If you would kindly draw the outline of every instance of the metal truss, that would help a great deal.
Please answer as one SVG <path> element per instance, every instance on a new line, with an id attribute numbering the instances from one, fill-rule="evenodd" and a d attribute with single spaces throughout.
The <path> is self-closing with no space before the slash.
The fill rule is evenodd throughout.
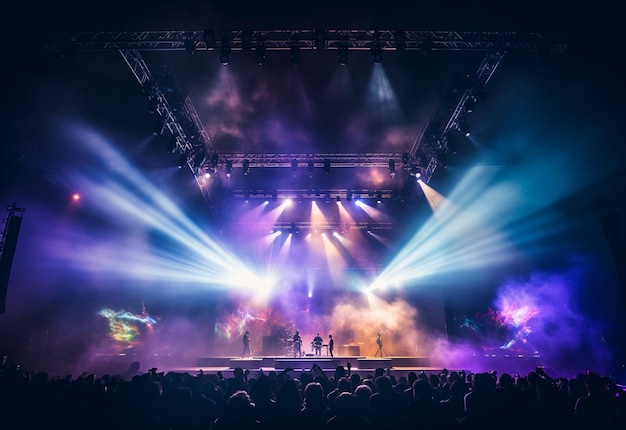
<path id="1" fill-rule="evenodd" d="M 154 112 L 159 114 L 173 138 L 172 152 L 180 153 L 179 167 L 186 164 L 192 171 L 206 200 L 211 200 L 210 191 L 202 174 L 216 171 L 219 166 L 226 168 L 228 175 L 233 167 L 286 167 L 297 168 L 305 162 L 309 169 L 323 167 L 391 167 L 390 160 L 399 168 L 409 169 L 412 175 L 420 173 L 424 182 L 428 183 L 439 165 L 445 166 L 449 132 L 462 129 L 461 124 L 469 104 L 475 101 L 490 79 L 507 51 L 537 51 L 547 53 L 561 53 L 568 47 L 557 34 L 502 32 L 417 31 L 405 30 L 265 30 L 259 31 L 206 29 L 200 30 L 85 32 L 55 34 L 46 45 L 48 50 L 57 52 L 118 50 L 142 87 Z M 408 153 L 318 154 L 246 154 L 242 153 L 218 154 L 189 97 L 181 94 L 173 83 L 173 78 L 165 68 L 152 75 L 140 54 L 140 50 L 176 51 L 251 50 L 260 47 L 269 50 L 328 49 L 369 50 L 457 51 L 462 50 L 488 51 L 477 71 L 454 93 L 460 96 L 446 98 L 424 131 L 417 135 Z M 281 190 L 278 194 L 281 198 L 316 197 L 297 190 Z M 333 189 L 325 194 L 347 199 L 349 190 Z M 262 191 L 254 191 L 260 197 L 273 198 L 278 190 Z M 251 190 L 232 190 L 231 195 L 239 197 L 249 195 Z M 382 198 L 389 198 L 397 194 L 387 189 Z M 371 197 L 371 191 L 363 192 Z"/>
<path id="2" fill-rule="evenodd" d="M 451 131 L 462 131 L 461 123 L 465 119 L 465 115 L 484 89 L 506 53 L 505 51 L 487 52 L 473 77 L 466 83 L 458 100 L 448 99 L 439 109 L 429 124 L 426 131 L 415 140 L 409 152 L 411 159 L 419 157 L 419 150 L 428 158 L 428 163 L 423 173 L 422 180 L 428 183 L 439 165 L 446 164 L 446 153 L 449 152 L 448 137 Z"/>
<path id="3" fill-rule="evenodd" d="M 7 207 L 7 211 L 5 215 L 0 224 L 0 258 L 2 257 L 5 247 L 7 235 L 8 234 L 9 222 L 12 217 L 22 218 L 26 209 L 17 207 L 14 202 L 13 204 Z"/>
<path id="4" fill-rule="evenodd" d="M 306 153 L 219 153 L 219 161 L 216 165 L 224 167 L 227 165 L 232 168 L 243 167 L 246 161 L 249 167 L 278 168 L 288 168 L 296 169 L 333 167 L 342 168 L 367 167 L 380 167 L 389 168 L 389 163 L 391 159 L 399 169 L 401 165 L 402 154 L 393 152 L 369 153 L 325 153 L 320 154 Z M 208 163 L 204 167 L 210 167 Z"/>
<path id="5" fill-rule="evenodd" d="M 226 198 L 258 199 L 277 200 L 291 199 L 295 201 L 312 200 L 319 200 L 327 202 L 340 201 L 352 201 L 369 199 L 371 200 L 376 199 L 380 200 L 385 199 L 389 199 L 400 195 L 397 190 L 387 189 L 347 189 L 334 188 L 330 189 L 234 189 L 226 191 Z"/>
<path id="6" fill-rule="evenodd" d="M 313 222 L 309 221 L 299 222 L 285 222 L 279 221 L 272 224 L 272 229 L 274 232 L 279 231 L 286 233 L 302 233 L 306 231 L 311 232 L 320 232 L 329 231 L 341 233 L 345 233 L 349 230 L 363 230 L 368 232 L 386 230 L 395 230 L 394 224 L 390 222 L 332 222 L 328 221 L 320 222 Z M 259 223 L 237 223 L 238 226 L 245 226 L 247 230 L 259 228 Z"/>
<path id="7" fill-rule="evenodd" d="M 467 50 L 489 51 L 518 50 L 532 51 L 543 50 L 547 52 L 561 53 L 567 46 L 560 38 L 558 34 L 547 34 L 536 32 L 504 32 L 408 30 L 350 30 L 316 29 L 294 30 L 226 30 L 206 29 L 199 30 L 128 31 L 59 33 L 53 35 L 47 45 L 48 49 L 61 51 L 68 48 L 84 51 L 115 50 L 148 50 L 177 51 L 214 50 L 226 47 L 232 50 L 247 50 L 261 46 L 268 50 L 289 50 L 295 47 L 302 49 L 329 49 L 368 50 L 374 48 L 386 50 L 450 51 Z"/>
<path id="8" fill-rule="evenodd" d="M 146 94 L 150 105 L 163 121 L 163 126 L 169 130 L 175 142 L 175 148 L 185 158 L 184 162 L 194 173 L 197 168 L 196 164 L 202 164 L 215 151 L 213 143 L 205 129 L 189 96 L 183 96 L 172 84 L 173 78 L 167 70 L 162 70 L 156 76 L 151 73 L 138 50 L 119 50 L 120 53 Z M 202 160 L 198 163 L 195 157 L 199 154 L 203 154 Z"/>

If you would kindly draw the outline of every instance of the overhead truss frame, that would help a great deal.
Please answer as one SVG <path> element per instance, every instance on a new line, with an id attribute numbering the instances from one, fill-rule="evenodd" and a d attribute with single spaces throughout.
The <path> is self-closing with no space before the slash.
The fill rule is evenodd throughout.
<path id="1" fill-rule="evenodd" d="M 320 29 L 268 30 L 233 30 L 223 29 L 140 31 L 114 31 L 58 33 L 51 37 L 48 46 L 53 49 L 61 49 L 69 47 L 78 50 L 126 50 L 130 49 L 172 51 L 214 50 L 227 47 L 234 51 L 251 49 L 261 45 L 267 50 L 288 50 L 295 46 L 301 49 L 330 49 L 367 50 L 374 47 L 385 50 L 454 51 L 462 50 L 499 51 L 523 50 L 530 51 L 544 50 L 548 52 L 559 53 L 566 49 L 566 43 L 562 41 L 558 33 L 481 31 L 389 30 L 370 29 L 366 30 L 352 29 Z"/>
<path id="2" fill-rule="evenodd" d="M 186 164 L 192 171 L 206 200 L 210 200 L 207 187 L 203 185 L 201 172 L 221 166 L 228 160 L 229 168 L 242 167 L 245 161 L 249 167 L 293 167 L 294 159 L 299 163 L 313 163 L 312 167 L 327 167 L 327 162 L 334 167 L 388 167 L 390 160 L 402 160 L 398 168 L 418 168 L 424 182 L 428 183 L 439 166 L 446 165 L 449 132 L 458 131 L 468 104 L 473 102 L 488 83 L 506 53 L 510 51 L 536 51 L 546 53 L 562 53 L 568 45 L 558 35 L 535 32 L 500 32 L 409 30 L 343 30 L 321 29 L 289 30 L 204 30 L 127 31 L 59 33 L 52 36 L 46 44 L 47 49 L 54 52 L 95 51 L 118 50 L 141 86 L 153 109 L 163 119 L 163 126 L 169 130 L 174 140 L 173 151 L 180 153 L 179 165 Z M 268 50 L 291 50 L 296 47 L 300 49 L 331 50 L 335 49 L 368 50 L 458 51 L 462 50 L 485 51 L 485 55 L 479 67 L 456 100 L 440 107 L 428 125 L 416 138 L 406 153 L 320 154 L 247 154 L 243 153 L 219 154 L 204 127 L 190 98 L 175 91 L 173 100 L 171 88 L 166 91 L 168 73 L 165 69 L 153 74 L 138 51 L 209 51 L 227 48 L 233 51 L 254 49 L 258 47 Z M 280 195 L 292 195 L 294 190 L 283 190 Z M 346 194 L 348 190 L 333 190 L 333 194 Z"/>

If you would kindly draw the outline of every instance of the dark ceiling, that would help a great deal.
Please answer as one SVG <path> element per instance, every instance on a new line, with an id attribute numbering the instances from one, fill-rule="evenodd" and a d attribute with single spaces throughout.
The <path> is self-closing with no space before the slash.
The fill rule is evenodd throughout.
<path id="1" fill-rule="evenodd" d="M 411 215 L 421 197 L 415 186 L 410 164 L 418 163 L 422 175 L 433 157 L 439 164 L 431 183 L 444 189 L 454 185 L 454 173 L 442 173 L 438 138 L 466 90 L 473 87 L 478 100 L 467 123 L 476 131 L 495 128 L 492 120 L 508 107 L 502 103 L 515 92 L 524 94 L 523 85 L 568 71 L 573 81 L 586 74 L 584 69 L 611 46 L 599 46 L 600 52 L 590 54 L 585 48 L 594 43 L 579 31 L 583 22 L 612 34 L 614 23 L 604 10 L 580 11 L 537 2 L 505 6 L 497 2 L 461 2 L 442 6 L 428 4 L 363 6 L 360 1 L 298 6 L 289 2 L 227 6 L 221 2 L 195 2 L 176 8 L 161 1 L 143 7 L 118 4 L 88 5 L 71 2 L 57 6 L 45 5 L 31 18 L 32 37 L 25 39 L 36 55 L 15 48 L 18 67 L 8 73 L 23 84 L 9 87 L 7 100 L 14 100 L 12 110 L 32 112 L 16 121 L 17 130 L 26 128 L 37 117 L 54 122 L 53 116 L 75 115 L 118 139 L 133 163 L 148 170 L 165 169 L 179 164 L 179 154 L 166 151 L 173 137 L 168 131 L 152 136 L 159 114 L 150 113 L 147 86 L 141 87 L 115 46 L 100 50 L 80 49 L 75 39 L 68 44 L 78 48 L 68 61 L 59 61 L 58 52 L 41 49 L 60 34 L 73 36 L 82 32 L 113 32 L 104 38 L 113 41 L 117 32 L 171 30 L 178 36 L 208 29 L 238 31 L 337 29 L 364 30 L 445 30 L 485 33 L 511 37 L 521 45 L 531 34 L 555 35 L 567 45 L 565 52 L 545 58 L 541 49 L 516 49 L 515 42 L 504 49 L 437 49 L 425 54 L 424 49 L 383 49 L 381 64 L 374 64 L 369 49 L 350 49 L 346 66 L 339 65 L 336 46 L 328 44 L 324 49 L 308 49 L 304 40 L 300 63 L 294 66 L 287 50 L 268 48 L 262 67 L 255 62 L 254 51 L 233 50 L 228 66 L 221 65 L 218 50 L 206 50 L 199 39 L 194 54 L 179 50 L 141 49 L 137 51 L 156 82 L 164 69 L 171 86 L 173 99 L 189 97 L 212 147 L 207 148 L 202 168 L 212 167 L 212 148 L 218 156 L 219 178 L 199 179 L 204 193 L 186 188 L 184 192 L 203 194 L 214 215 L 223 217 L 230 209 L 227 202 L 247 197 L 271 198 L 276 192 L 277 197 L 346 199 L 348 191 L 375 199 L 379 191 L 397 216 Z M 64 160 L 73 149 L 56 145 L 53 138 L 33 151 L 34 143 L 23 145 L 25 136 L 14 130 L 7 139 L 22 162 L 46 171 L 48 179 L 71 189 L 62 176 Z M 444 164 L 465 167 L 484 157 L 484 150 L 498 152 L 497 130 L 491 136 L 482 131 L 480 146 L 455 133 Z M 481 94 L 474 81 L 481 62 L 489 52 L 507 53 Z M 192 168 L 174 175 L 186 185 L 193 181 Z M 501 152 L 488 162 L 511 163 L 515 158 Z M 251 159 L 250 174 L 243 174 L 242 160 Z M 394 178 L 388 170 L 389 158 L 394 160 L 397 172 Z M 227 161 L 233 160 L 233 176 L 226 178 Z M 186 153 L 189 166 L 195 166 L 195 152 Z M 408 167 L 401 162 L 404 152 L 411 156 Z M 55 107 L 62 98 L 67 101 L 60 111 Z M 325 158 L 331 162 L 328 173 L 323 167 Z M 149 143 L 141 146 L 131 143 L 141 139 Z M 308 170 L 308 161 L 314 161 L 314 172 Z M 295 159 L 299 162 L 295 172 L 290 165 Z M 582 67 L 571 71 L 572 63 Z"/>

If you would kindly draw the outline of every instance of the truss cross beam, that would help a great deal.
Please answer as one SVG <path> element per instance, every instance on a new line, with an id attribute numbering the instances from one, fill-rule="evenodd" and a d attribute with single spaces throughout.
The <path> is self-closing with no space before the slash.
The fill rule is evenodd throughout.
<path id="1" fill-rule="evenodd" d="M 275 153 L 219 153 L 220 160 L 218 165 L 223 166 L 229 161 L 232 168 L 242 167 L 246 160 L 250 168 L 256 167 L 273 168 L 293 168 L 295 162 L 295 167 L 299 169 L 307 169 L 312 162 L 311 167 L 318 168 L 324 168 L 327 161 L 332 168 L 377 167 L 389 168 L 389 160 L 394 160 L 399 169 L 401 166 L 400 162 L 403 154 L 391 152 L 371 153 L 337 153 L 315 154 Z"/>
<path id="2" fill-rule="evenodd" d="M 170 132 L 174 138 L 178 152 L 186 157 L 186 164 L 195 173 L 194 159 L 197 154 L 214 154 L 215 150 L 213 143 L 205 129 L 189 96 L 184 96 L 175 90 L 170 96 L 157 77 L 152 74 L 138 50 L 132 49 L 128 50 L 119 50 L 120 53 L 144 91 L 155 112 L 161 117 L 163 124 Z M 181 104 L 181 109 L 172 107 L 176 104 Z"/>
<path id="3" fill-rule="evenodd" d="M 333 188 L 331 189 L 322 188 L 318 189 L 233 189 L 228 191 L 227 197 L 236 198 L 241 198 L 272 199 L 276 200 L 291 199 L 296 201 L 309 200 L 326 200 L 330 202 L 339 200 L 343 201 L 371 199 L 390 199 L 399 196 L 399 192 L 391 189 L 381 189 L 377 190 L 371 189 L 347 189 Z"/>
<path id="4" fill-rule="evenodd" d="M 448 143 L 448 133 L 454 130 L 460 131 L 460 121 L 468 103 L 476 98 L 488 83 L 506 53 L 505 51 L 487 52 L 471 80 L 463 90 L 455 105 L 442 105 L 431 120 L 427 128 L 414 142 L 409 152 L 411 158 L 416 157 L 418 150 L 423 151 L 429 161 L 422 178 L 424 182 L 428 183 L 438 166 L 442 164 L 442 159 L 449 150 Z"/>
<path id="5" fill-rule="evenodd" d="M 560 40 L 559 35 L 535 32 L 435 31 L 429 30 L 362 30 L 328 29 L 278 30 L 256 30 L 252 31 L 207 29 L 201 30 L 181 29 L 179 30 L 147 31 L 116 31 L 61 33 L 54 34 L 47 44 L 48 49 L 61 51 L 69 48 L 82 51 L 123 50 L 157 50 L 161 51 L 218 50 L 227 45 L 232 50 L 245 50 L 261 44 L 267 50 L 288 50 L 297 45 L 301 49 L 329 49 L 368 50 L 375 47 L 385 50 L 448 51 L 468 50 L 487 51 L 541 51 L 559 53 L 566 49 L 566 44 Z"/>

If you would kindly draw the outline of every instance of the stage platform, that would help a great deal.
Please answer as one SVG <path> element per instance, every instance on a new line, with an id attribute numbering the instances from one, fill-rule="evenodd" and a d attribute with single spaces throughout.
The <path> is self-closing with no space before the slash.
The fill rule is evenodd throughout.
<path id="1" fill-rule="evenodd" d="M 300 358 L 296 358 L 283 355 L 269 356 L 255 356 L 244 358 L 228 356 L 206 357 L 195 357 L 187 355 L 161 354 L 136 354 L 105 354 L 94 357 L 87 368 L 81 365 L 78 374 L 86 371 L 101 374 L 107 373 L 129 375 L 146 372 L 149 368 L 156 368 L 161 372 L 183 372 L 191 374 L 220 372 L 226 377 L 232 376 L 234 369 L 239 368 L 250 371 L 252 375 L 274 371 L 280 372 L 290 369 L 289 373 L 296 378 L 300 372 L 310 371 L 315 363 L 327 374 L 333 374 L 338 365 L 346 368 L 349 362 L 352 372 L 364 376 L 373 374 L 377 368 L 383 368 L 386 372 L 397 376 L 406 375 L 411 371 L 416 372 L 423 371 L 429 373 L 442 371 L 441 363 L 434 363 L 430 357 L 404 356 L 392 356 L 378 357 L 357 355 L 319 356 L 308 354 Z M 469 355 L 464 361 L 446 366 L 448 370 L 464 370 L 468 372 L 484 372 L 496 369 L 502 372 L 526 374 L 537 366 L 552 368 L 540 357 L 534 356 L 482 354 L 480 355 Z"/>
<path id="2" fill-rule="evenodd" d="M 270 369 L 278 371 L 289 369 L 296 371 L 308 371 L 316 364 L 325 371 L 334 371 L 338 365 L 346 367 L 349 362 L 353 370 L 373 371 L 377 368 L 389 369 L 394 368 L 430 368 L 430 358 L 424 357 L 389 356 L 381 357 L 351 356 L 334 356 L 336 357 L 307 355 L 299 358 L 280 356 L 272 356 L 241 358 L 217 357 L 207 357 L 199 358 L 197 364 L 199 368 L 219 368 L 234 369 L 238 367 L 245 369 Z"/>

